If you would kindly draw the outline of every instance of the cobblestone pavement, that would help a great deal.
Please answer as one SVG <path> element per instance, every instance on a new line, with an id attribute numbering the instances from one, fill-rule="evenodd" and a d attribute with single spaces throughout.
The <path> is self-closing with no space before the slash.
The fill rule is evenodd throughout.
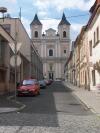
<path id="1" fill-rule="evenodd" d="M 64 87 L 61 83 L 62 82 L 54 82 L 53 84 L 45 89 L 41 90 L 41 95 L 36 97 L 20 97 L 17 99 L 27 105 L 25 109 L 19 112 L 14 113 L 0 114 L 0 133 L 99 133 L 100 131 L 100 118 L 98 117 L 94 114 L 79 101 L 72 93 L 69 89 Z"/>

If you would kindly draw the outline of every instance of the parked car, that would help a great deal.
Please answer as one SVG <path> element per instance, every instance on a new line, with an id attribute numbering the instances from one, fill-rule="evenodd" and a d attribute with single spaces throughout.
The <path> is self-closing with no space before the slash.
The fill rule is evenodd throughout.
<path id="1" fill-rule="evenodd" d="M 46 79 L 45 81 L 47 85 L 51 85 L 53 81 L 52 79 L 47 79 L 49 80 Z"/>
<path id="2" fill-rule="evenodd" d="M 17 87 L 17 94 L 18 96 L 29 95 L 36 95 L 40 94 L 40 89 L 39 82 L 35 79 L 26 79 L 28 80 L 23 80 Z"/>
<path id="3" fill-rule="evenodd" d="M 40 89 L 41 88 L 46 88 L 46 84 L 45 80 L 39 80 Z"/>

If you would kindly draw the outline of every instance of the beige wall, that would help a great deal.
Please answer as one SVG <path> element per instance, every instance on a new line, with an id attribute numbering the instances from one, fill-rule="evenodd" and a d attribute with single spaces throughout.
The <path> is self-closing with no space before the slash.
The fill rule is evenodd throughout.
<path id="1" fill-rule="evenodd" d="M 92 41 L 92 56 L 89 55 L 89 60 L 92 65 L 91 67 L 90 65 L 90 89 L 93 90 L 98 89 L 96 87 L 99 83 L 100 85 L 100 70 L 96 70 L 94 67 L 95 63 L 100 61 L 100 8 L 99 7 L 97 15 L 95 15 L 94 19 L 93 19 L 89 29 L 88 32 L 88 44 L 89 46 L 89 42 Z M 95 71 L 95 85 L 93 85 L 93 77 L 92 73 L 94 69 Z M 98 37 L 99 40 L 97 41 L 97 27 L 99 27 L 99 39 Z M 95 33 L 95 38 L 96 36 L 95 41 L 95 45 L 94 42 L 94 31 Z"/>
<path id="2" fill-rule="evenodd" d="M 2 59 L 0 59 L 0 94 L 6 93 L 10 91 L 10 86 L 11 88 L 10 84 L 10 82 L 13 86 L 14 84 L 15 83 L 10 80 L 10 50 L 11 50 L 9 46 L 9 43 L 14 43 L 14 41 L 12 37 L 0 26 L 0 45 L 3 45 L 3 49 L 0 49 L 4 51 L 3 52 Z M 15 87 L 12 88 L 13 90 L 14 88 Z"/>
<path id="3" fill-rule="evenodd" d="M 30 39 L 28 35 L 21 22 L 20 19 L 16 18 L 5 18 L 5 19 L 3 22 L 1 18 L 0 20 L 0 24 L 4 25 L 5 24 L 10 24 L 11 25 L 10 29 L 11 27 L 11 32 L 10 33 L 13 38 L 18 42 L 16 43 L 22 43 L 20 51 L 23 56 L 25 56 L 26 59 L 30 61 L 31 60 L 30 57 Z M 28 56 L 27 54 L 28 52 Z"/>

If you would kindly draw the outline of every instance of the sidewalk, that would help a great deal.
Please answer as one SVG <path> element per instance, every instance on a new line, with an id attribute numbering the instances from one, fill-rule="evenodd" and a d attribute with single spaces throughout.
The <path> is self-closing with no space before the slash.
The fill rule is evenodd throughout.
<path id="1" fill-rule="evenodd" d="M 15 112 L 20 110 L 24 108 L 26 106 L 21 103 L 17 101 L 13 100 L 12 99 L 13 96 L 9 96 L 5 95 L 4 96 L 0 96 L 0 113 L 6 113 Z"/>
<path id="2" fill-rule="evenodd" d="M 96 92 L 89 91 L 87 90 L 82 89 L 84 88 L 80 88 L 76 86 L 75 86 L 70 83 L 66 81 L 62 82 L 64 83 L 64 85 L 74 91 L 72 92 L 87 106 L 90 110 L 91 108 L 91 111 L 99 115 L 100 115 L 100 93 Z"/>

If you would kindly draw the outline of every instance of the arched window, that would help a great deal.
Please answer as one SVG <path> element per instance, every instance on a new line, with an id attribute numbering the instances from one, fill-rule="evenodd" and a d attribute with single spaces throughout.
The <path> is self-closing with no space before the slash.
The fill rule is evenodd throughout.
<path id="1" fill-rule="evenodd" d="M 53 56 L 53 50 L 51 48 L 49 51 L 49 56 Z"/>
<path id="2" fill-rule="evenodd" d="M 38 35 L 38 32 L 36 30 L 35 32 L 35 36 L 37 39 Z"/>
<path id="3" fill-rule="evenodd" d="M 66 31 L 63 32 L 63 37 L 66 37 Z"/>

